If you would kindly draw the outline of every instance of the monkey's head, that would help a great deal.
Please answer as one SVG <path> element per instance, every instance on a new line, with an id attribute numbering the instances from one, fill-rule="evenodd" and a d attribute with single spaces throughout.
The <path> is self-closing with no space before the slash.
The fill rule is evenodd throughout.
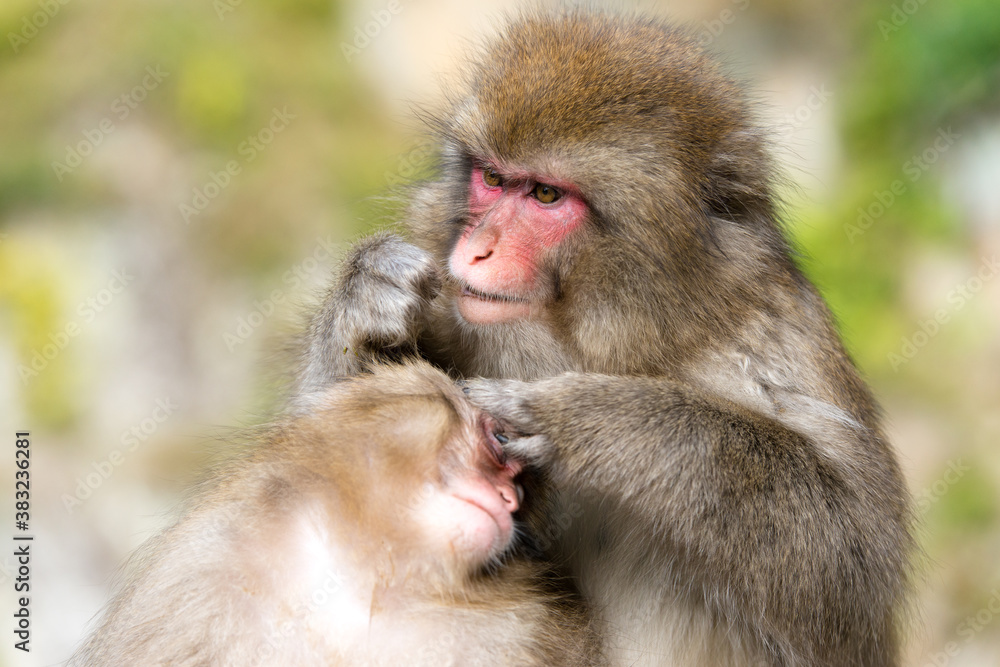
<path id="1" fill-rule="evenodd" d="M 613 347 L 625 350 L 621 363 L 639 365 L 630 372 L 664 367 L 663 355 L 702 343 L 706 327 L 714 331 L 731 326 L 733 304 L 758 303 L 759 284 L 786 261 L 787 249 L 774 218 L 770 161 L 742 93 L 687 34 L 658 22 L 569 10 L 558 13 L 529 14 L 513 22 L 482 49 L 438 123 L 443 143 L 443 177 L 450 214 L 436 229 L 418 228 L 447 266 L 446 298 L 454 299 L 459 324 L 474 332 L 533 320 L 549 324 L 564 350 L 603 362 L 605 370 L 617 369 Z M 622 317 L 648 326 L 631 328 L 632 334 L 615 329 Z M 651 332 L 667 340 L 648 345 Z"/>
<path id="2" fill-rule="evenodd" d="M 443 565 L 446 575 L 466 575 L 499 557 L 510 547 L 515 532 L 513 514 L 521 505 L 521 488 L 515 481 L 522 465 L 506 457 L 497 438 L 499 426 L 495 420 L 473 407 L 448 377 L 427 364 L 415 363 L 375 368 L 373 373 L 344 380 L 327 392 L 312 423 L 329 431 L 324 437 L 329 441 L 335 513 L 347 520 L 345 543 L 363 547 L 365 558 L 377 551 L 392 558 L 394 568 L 434 570 Z"/>

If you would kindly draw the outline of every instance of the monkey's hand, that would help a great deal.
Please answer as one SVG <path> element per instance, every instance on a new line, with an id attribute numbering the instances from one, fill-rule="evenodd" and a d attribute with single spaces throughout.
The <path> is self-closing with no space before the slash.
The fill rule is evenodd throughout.
<path id="1" fill-rule="evenodd" d="M 510 439 L 504 446 L 506 453 L 531 465 L 547 467 L 552 463 L 555 452 L 553 444 L 541 430 L 540 425 L 534 417 L 531 406 L 532 399 L 537 383 L 509 380 L 476 379 L 465 382 L 464 390 L 472 402 L 499 421 L 505 429 L 503 433 Z"/>
<path id="2" fill-rule="evenodd" d="M 356 348 L 390 348 L 411 345 L 415 342 L 424 308 L 440 292 L 441 282 L 436 264 L 430 254 L 394 235 L 380 234 L 359 242 L 346 262 L 337 299 L 339 312 L 338 323 L 346 337 L 348 346 Z"/>
<path id="3" fill-rule="evenodd" d="M 345 261 L 340 276 L 331 289 L 310 328 L 308 349 L 299 381 L 299 394 L 319 390 L 342 377 L 362 373 L 371 362 L 414 352 L 427 306 L 437 296 L 441 287 L 439 271 L 431 254 L 391 234 L 376 234 L 357 243 Z"/>

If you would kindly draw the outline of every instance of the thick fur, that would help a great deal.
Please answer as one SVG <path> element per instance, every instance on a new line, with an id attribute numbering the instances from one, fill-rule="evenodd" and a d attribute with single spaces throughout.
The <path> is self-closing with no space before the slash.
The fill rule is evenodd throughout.
<path id="1" fill-rule="evenodd" d="M 476 399 L 531 437 L 513 445 L 547 470 L 561 503 L 552 517 L 577 516 L 568 525 L 536 527 L 559 538 L 551 556 L 574 576 L 600 617 L 613 662 L 620 665 L 897 665 L 911 549 L 909 498 L 893 452 L 884 437 L 876 404 L 843 348 L 825 303 L 795 265 L 777 219 L 773 172 L 765 140 L 742 93 L 686 34 L 656 21 L 566 9 L 557 13 L 530 13 L 511 22 L 479 52 L 436 125 L 442 144 L 442 175 L 416 192 L 407 222 L 410 240 L 435 261 L 422 261 L 422 284 L 437 273 L 442 290 L 411 318 L 413 338 L 381 349 L 368 344 L 391 325 L 394 292 L 374 287 L 366 273 L 350 268 L 315 321 L 302 396 L 375 360 L 412 349 L 456 376 L 494 378 L 473 385 Z M 456 287 L 446 268 L 449 254 L 466 223 L 469 174 L 475 159 L 570 181 L 579 187 L 592 212 L 587 224 L 545 262 L 555 296 L 543 320 L 473 327 L 455 309 Z M 356 253 L 383 252 L 405 262 L 392 236 L 362 243 Z M 364 320 L 362 328 L 343 329 L 343 319 Z M 326 361 L 344 347 L 363 351 Z"/>
<path id="2" fill-rule="evenodd" d="M 313 398 L 313 408 L 274 427 L 259 448 L 210 480 L 183 520 L 144 547 L 133 560 L 131 573 L 97 629 L 70 662 L 70 666 L 314 666 L 373 667 L 463 665 L 490 667 L 521 665 L 580 667 L 603 664 L 599 646 L 579 599 L 554 587 L 555 576 L 541 563 L 517 557 L 487 571 L 471 571 L 462 563 L 429 562 L 408 506 L 445 467 L 459 465 L 465 439 L 452 437 L 473 410 L 446 375 L 425 364 L 408 364 L 342 383 Z"/>

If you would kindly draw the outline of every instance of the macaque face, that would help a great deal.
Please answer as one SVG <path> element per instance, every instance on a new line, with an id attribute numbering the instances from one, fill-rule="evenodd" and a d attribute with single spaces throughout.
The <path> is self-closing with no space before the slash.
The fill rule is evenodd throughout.
<path id="1" fill-rule="evenodd" d="M 489 324 L 539 316 L 553 295 L 552 279 L 542 268 L 545 259 L 584 223 L 589 209 L 577 188 L 569 182 L 525 171 L 493 165 L 485 161 L 475 161 L 470 174 L 469 195 L 469 217 L 450 257 L 450 271 L 461 285 L 457 302 L 459 312 L 466 321 L 476 324 Z"/>
<path id="2" fill-rule="evenodd" d="M 336 537 L 332 540 L 346 548 L 364 569 L 373 567 L 373 558 L 402 575 L 411 569 L 440 571 L 449 577 L 467 575 L 508 550 L 515 534 L 513 515 L 522 504 L 521 490 L 516 480 L 524 465 L 506 456 L 501 445 L 506 440 L 497 421 L 472 405 L 461 389 L 443 372 L 422 361 L 396 365 L 377 365 L 372 372 L 341 381 L 316 398 L 308 413 L 293 421 L 286 441 L 296 443 L 289 451 L 304 453 L 299 464 L 317 478 L 311 487 L 323 501 Z"/>
<path id="3" fill-rule="evenodd" d="M 463 421 L 445 445 L 440 480 L 425 482 L 414 513 L 430 550 L 438 557 L 455 556 L 461 562 L 477 567 L 501 555 L 510 546 L 514 533 L 513 513 L 520 507 L 522 490 L 515 480 L 522 467 L 520 463 L 506 458 L 498 438 L 498 423 L 489 416 L 463 405 Z"/>

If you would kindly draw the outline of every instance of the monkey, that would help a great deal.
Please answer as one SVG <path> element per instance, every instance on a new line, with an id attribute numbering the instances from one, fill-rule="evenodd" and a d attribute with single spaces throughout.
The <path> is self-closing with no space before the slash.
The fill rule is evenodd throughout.
<path id="1" fill-rule="evenodd" d="M 69 664 L 76 665 L 275 665 L 316 666 L 475 665 L 485 666 L 534 665 L 599 666 L 601 651 L 581 607 L 550 586 L 542 563 L 511 553 L 518 532 L 513 518 L 524 500 L 520 482 L 521 463 L 505 455 L 496 421 L 473 407 L 449 378 L 426 363 L 413 363 L 378 369 L 313 395 L 312 406 L 266 430 L 263 443 L 215 476 L 184 518 L 144 548 L 131 575 L 94 633 Z"/>
<path id="2" fill-rule="evenodd" d="M 436 175 L 414 187 L 399 229 L 377 233 L 356 243 L 311 322 L 291 409 L 340 378 L 367 373 L 372 365 L 422 357 L 467 384 L 472 399 L 510 429 L 508 448 L 542 473 L 555 499 L 553 512 L 532 525 L 533 533 L 553 536 L 545 556 L 575 581 L 593 612 L 612 665 L 898 665 L 906 621 L 913 543 L 909 495 L 874 398 L 845 349 L 826 303 L 800 269 L 782 224 L 769 136 L 746 93 L 689 34 L 656 18 L 585 9 L 529 10 L 514 16 L 470 55 L 468 66 L 428 118 L 441 155 Z"/>

